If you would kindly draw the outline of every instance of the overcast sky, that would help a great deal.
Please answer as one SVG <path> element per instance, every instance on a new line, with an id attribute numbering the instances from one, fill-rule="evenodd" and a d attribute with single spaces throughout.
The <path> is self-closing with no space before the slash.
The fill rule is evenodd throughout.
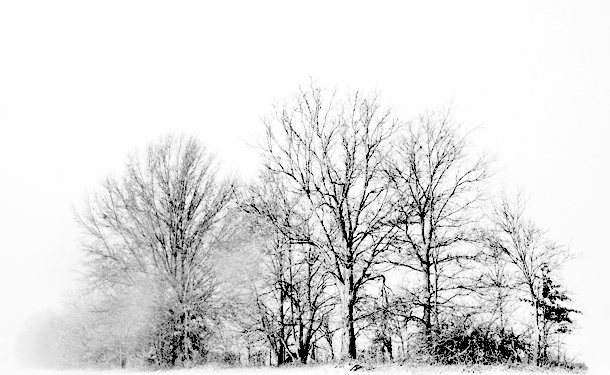
<path id="1" fill-rule="evenodd" d="M 566 282 L 584 316 L 577 319 L 582 328 L 570 344 L 591 364 L 606 345 L 601 343 L 608 332 L 607 308 L 609 205 L 608 173 L 610 130 L 610 2 L 551 1 L 531 2 L 448 1 L 444 2 L 305 2 L 300 7 L 283 2 L 223 2 L 223 7 L 207 2 L 108 1 L 5 1 L 0 2 L 0 340 L 6 342 L 27 315 L 53 305 L 70 285 L 71 271 L 78 261 L 78 232 L 73 219 L 73 207 L 80 208 L 85 194 L 94 190 L 108 173 L 120 173 L 128 154 L 167 133 L 195 134 L 220 156 L 227 171 L 239 171 L 247 179 L 258 167 L 257 154 L 247 146 L 262 129 L 260 118 L 271 110 L 271 104 L 289 96 L 312 76 L 323 85 L 345 89 L 379 90 L 383 104 L 394 107 L 398 115 L 407 120 L 425 109 L 453 105 L 456 118 L 468 129 L 481 126 L 472 136 L 476 149 L 496 154 L 496 183 L 513 190 L 522 187 L 529 196 L 529 214 L 557 240 L 583 255 L 566 269 Z"/>

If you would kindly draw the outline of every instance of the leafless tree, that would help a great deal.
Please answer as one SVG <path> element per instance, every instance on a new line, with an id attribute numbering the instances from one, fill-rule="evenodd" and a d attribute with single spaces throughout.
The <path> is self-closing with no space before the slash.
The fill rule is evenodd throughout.
<path id="1" fill-rule="evenodd" d="M 356 334 L 354 324 L 355 311 L 358 307 L 359 296 L 365 284 L 378 277 L 383 256 L 388 250 L 394 230 L 385 224 L 391 208 L 382 168 L 388 148 L 389 139 L 400 125 L 387 110 L 382 110 L 376 96 L 366 96 L 357 91 L 341 100 L 335 92 L 329 92 L 312 83 L 309 87 L 302 87 L 292 101 L 276 107 L 274 113 L 264 120 L 266 135 L 261 145 L 266 169 L 283 180 L 288 191 L 295 196 L 301 197 L 299 203 L 309 220 L 308 225 L 310 229 L 308 241 L 319 254 L 325 270 L 332 278 L 340 294 L 343 330 L 341 358 L 356 358 Z"/>
<path id="2" fill-rule="evenodd" d="M 374 356 L 381 361 L 393 360 L 393 336 L 400 335 L 400 317 L 397 313 L 397 307 L 392 290 L 387 286 L 385 277 L 380 278 L 381 283 L 378 295 L 369 295 L 366 309 L 368 313 L 363 314 L 362 320 L 366 322 L 365 330 L 371 333 L 371 348 L 369 349 Z"/>
<path id="3" fill-rule="evenodd" d="M 557 274 L 561 266 L 571 257 L 568 249 L 549 240 L 546 232 L 536 226 L 534 222 L 525 216 L 526 201 L 522 193 L 518 193 L 513 199 L 503 192 L 499 200 L 493 205 L 492 221 L 494 226 L 492 231 L 487 238 L 489 247 L 515 269 L 515 284 L 523 299 L 532 307 L 534 351 L 533 355 L 536 365 L 544 356 L 546 345 L 545 327 L 550 327 L 549 304 L 548 300 L 551 274 Z"/>
<path id="4" fill-rule="evenodd" d="M 105 293 L 92 293 L 88 291 L 75 291 L 65 295 L 61 309 L 53 312 L 49 311 L 34 317 L 28 324 L 28 329 L 20 338 L 20 354 L 23 354 L 24 365 L 67 369 L 72 368 L 99 367 L 126 367 L 128 358 L 134 358 L 144 350 L 148 336 L 147 331 L 149 320 L 147 315 L 150 311 L 146 308 L 148 296 L 129 294 L 121 296 L 112 296 Z"/>
<path id="5" fill-rule="evenodd" d="M 515 272 L 510 266 L 503 254 L 497 251 L 486 252 L 484 251 L 480 259 L 481 276 L 478 291 L 475 295 L 477 299 L 477 304 L 483 313 L 487 313 L 489 324 L 495 324 L 502 332 L 511 326 L 512 317 L 518 306 L 518 298 L 515 285 L 516 281 Z"/>
<path id="6" fill-rule="evenodd" d="M 163 351 L 172 365 L 192 360 L 206 345 L 202 340 L 208 330 L 208 311 L 217 286 L 213 265 L 213 257 L 217 242 L 216 232 L 233 196 L 233 181 L 219 181 L 216 175 L 218 166 L 214 158 L 199 141 L 192 137 L 168 136 L 150 145 L 142 157 L 136 153 L 129 157 L 123 178 L 108 177 L 94 196 L 89 199 L 77 219 L 83 231 L 83 248 L 88 257 L 90 282 L 98 288 L 135 284 L 138 277 L 146 277 L 158 284 L 160 299 L 159 304 L 167 318 L 158 328 L 167 331 L 166 344 Z M 158 360 L 162 353 L 157 353 Z"/>
<path id="7" fill-rule="evenodd" d="M 464 271 L 468 268 L 468 259 L 473 257 L 472 248 L 464 245 L 473 240 L 472 229 L 479 216 L 476 209 L 480 203 L 489 174 L 489 158 L 485 155 L 475 158 L 468 156 L 468 139 L 460 134 L 460 127 L 452 120 L 450 110 L 444 110 L 426 113 L 410 124 L 394 143 L 394 156 L 386 168 L 395 209 L 394 223 L 397 233 L 397 250 L 391 258 L 392 263 L 418 276 L 421 283 L 414 282 L 415 287 L 408 288 L 414 300 L 423 310 L 417 320 L 423 325 L 425 336 L 429 341 L 434 326 L 438 324 L 440 306 L 449 306 L 460 294 L 469 291 L 464 287 L 469 284 Z"/>
<path id="8" fill-rule="evenodd" d="M 334 307 L 334 298 L 329 292 L 329 275 L 324 270 L 319 254 L 308 240 L 309 236 L 307 222 L 300 211 L 297 198 L 290 198 L 283 185 L 272 175 L 267 173 L 262 175 L 259 183 L 251 186 L 241 205 L 251 218 L 253 225 L 257 227 L 259 247 L 261 251 L 261 274 L 255 278 L 253 285 L 260 285 L 255 292 L 260 324 L 277 356 L 279 366 L 287 360 L 298 359 L 305 364 L 313 351 L 317 341 L 322 338 L 323 324 Z"/>

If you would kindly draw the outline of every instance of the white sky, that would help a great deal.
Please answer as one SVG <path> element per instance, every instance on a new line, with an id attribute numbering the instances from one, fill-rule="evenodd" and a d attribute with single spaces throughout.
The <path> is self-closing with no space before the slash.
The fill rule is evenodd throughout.
<path id="1" fill-rule="evenodd" d="M 86 192 L 95 189 L 106 174 L 120 171 L 128 153 L 167 132 L 196 134 L 224 159 L 226 168 L 249 176 L 257 166 L 257 154 L 244 143 L 262 130 L 260 118 L 271 110 L 271 104 L 290 95 L 313 75 L 322 85 L 381 90 L 383 102 L 392 106 L 406 119 L 426 108 L 454 104 L 456 117 L 469 128 L 483 124 L 475 134 L 475 145 L 496 154 L 497 181 L 511 188 L 524 187 L 530 197 L 530 215 L 555 238 L 584 255 L 566 270 L 566 283 L 575 293 L 577 306 L 587 314 L 578 320 L 583 329 L 571 344 L 593 366 L 597 355 L 604 354 L 602 341 L 608 332 L 605 288 L 607 284 L 609 204 L 608 173 L 610 130 L 610 2 L 493 2 L 483 1 L 332 3 L 309 1 L 300 6 L 279 2 L 224 2 L 221 7 L 208 2 L 104 1 L 4 1 L 0 5 L 0 336 L 6 342 L 25 315 L 53 304 L 70 284 L 70 270 L 78 259 L 77 234 L 71 206 L 79 207 Z"/>

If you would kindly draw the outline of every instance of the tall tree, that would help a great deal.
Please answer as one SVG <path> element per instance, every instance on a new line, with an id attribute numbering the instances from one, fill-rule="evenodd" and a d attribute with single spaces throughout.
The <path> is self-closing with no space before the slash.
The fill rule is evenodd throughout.
<path id="1" fill-rule="evenodd" d="M 467 281 L 463 274 L 469 258 L 473 256 L 471 249 L 462 246 L 472 239 L 472 228 L 478 217 L 476 209 L 480 202 L 489 173 L 488 168 L 489 158 L 484 155 L 472 159 L 468 154 L 468 139 L 460 134 L 459 126 L 452 120 L 450 110 L 425 113 L 407 126 L 395 143 L 393 160 L 385 168 L 393 196 L 395 212 L 394 223 L 397 233 L 397 251 L 391 258 L 392 263 L 418 275 L 420 281 L 415 288 L 408 288 L 422 310 L 418 320 L 423 325 L 425 336 L 429 341 L 434 327 L 438 322 L 440 308 L 454 300 L 459 293 L 463 291 Z"/>
<path id="2" fill-rule="evenodd" d="M 215 233 L 233 196 L 233 181 L 219 181 L 216 176 L 218 167 L 214 158 L 196 138 L 168 136 L 150 145 L 142 157 L 136 153 L 129 158 L 122 178 L 107 177 L 98 193 L 88 200 L 83 211 L 77 218 L 84 233 L 83 247 L 89 259 L 91 280 L 96 287 L 111 287 L 123 284 L 134 284 L 139 277 L 145 276 L 158 284 L 162 322 L 158 323 L 159 337 L 153 346 L 156 350 L 156 361 L 172 365 L 194 360 L 205 347 L 205 337 L 209 334 L 210 304 L 217 288 L 217 281 L 212 267 L 217 239 Z"/>
<path id="3" fill-rule="evenodd" d="M 394 230 L 385 224 L 391 208 L 382 169 L 391 136 L 400 125 L 387 110 L 382 110 L 376 96 L 366 96 L 357 91 L 341 100 L 335 92 L 329 92 L 312 83 L 309 87 L 301 88 L 293 99 L 281 106 L 276 106 L 273 114 L 264 120 L 266 135 L 262 147 L 265 167 L 284 181 L 287 190 L 296 196 L 302 197 L 300 204 L 304 212 L 308 213 L 310 230 L 308 241 L 319 253 L 326 272 L 331 275 L 340 296 L 343 329 L 341 358 L 357 358 L 356 345 L 355 316 L 361 291 L 368 282 L 378 277 L 383 256 L 388 250 Z"/>

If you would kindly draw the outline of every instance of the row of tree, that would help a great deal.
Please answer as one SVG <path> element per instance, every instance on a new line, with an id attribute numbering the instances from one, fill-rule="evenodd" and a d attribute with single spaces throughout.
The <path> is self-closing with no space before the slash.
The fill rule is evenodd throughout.
<path id="1" fill-rule="evenodd" d="M 257 180 L 241 184 L 234 178 L 219 179 L 217 162 L 196 138 L 167 136 L 141 154 L 131 155 L 123 176 L 107 178 L 76 216 L 83 231 L 82 245 L 87 261 L 82 291 L 87 297 L 53 316 L 44 335 L 31 334 L 38 339 L 61 343 L 45 356 L 60 366 L 124 366 L 131 363 L 161 367 L 185 366 L 207 362 L 263 364 L 357 359 L 391 360 L 397 358 L 448 363 L 490 363 L 524 361 L 539 364 L 559 359 L 562 335 L 570 331 L 572 312 L 559 272 L 569 257 L 568 249 L 549 240 L 547 234 L 526 217 L 524 196 L 493 195 L 489 192 L 490 158 L 485 155 L 472 157 L 470 144 L 447 111 L 427 112 L 412 122 L 403 122 L 381 106 L 377 96 L 357 92 L 342 96 L 313 83 L 279 106 L 264 121 L 264 135 L 258 144 L 264 166 Z"/>

